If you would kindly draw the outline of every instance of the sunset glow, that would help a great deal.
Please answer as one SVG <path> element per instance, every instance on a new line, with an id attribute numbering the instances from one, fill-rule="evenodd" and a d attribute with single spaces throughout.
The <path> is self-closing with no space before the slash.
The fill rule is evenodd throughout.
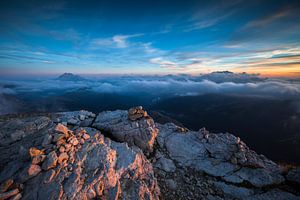
<path id="1" fill-rule="evenodd" d="M 139 1 L 126 4 L 122 1 L 100 2 L 61 1 L 35 2 L 30 3 L 23 1 L 1 1 L 0 6 L 0 26 L 0 65 L 1 75 L 44 74 L 59 74 L 65 72 L 70 72 L 82 74 L 174 74 L 183 73 L 192 74 L 207 73 L 215 71 L 224 71 L 243 72 L 259 74 L 263 76 L 278 76 L 299 77 L 300 67 L 300 48 L 299 44 L 300 30 L 299 22 L 300 16 L 299 1 L 280 1 L 276 3 L 265 1 L 239 1 L 229 2 L 223 1 L 217 4 L 198 1 L 175 1 L 171 3 L 167 1 L 154 2 L 150 1 Z"/>

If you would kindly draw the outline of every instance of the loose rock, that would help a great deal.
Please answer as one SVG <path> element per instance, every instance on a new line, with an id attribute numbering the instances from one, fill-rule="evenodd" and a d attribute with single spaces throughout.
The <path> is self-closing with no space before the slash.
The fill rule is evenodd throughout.
<path id="1" fill-rule="evenodd" d="M 4 200 L 9 198 L 19 193 L 19 190 L 17 189 L 12 190 L 1 194 L 0 195 L 0 200 Z"/>
<path id="2" fill-rule="evenodd" d="M 29 149 L 29 153 L 31 157 L 39 156 L 40 155 L 44 154 L 44 152 L 43 151 L 38 149 L 34 147 L 32 147 Z"/>
<path id="3" fill-rule="evenodd" d="M 42 169 L 44 170 L 48 170 L 55 167 L 58 159 L 57 155 L 55 151 L 53 151 L 49 153 L 46 158 L 44 162 L 43 161 Z"/>
<path id="4" fill-rule="evenodd" d="M 34 164 L 30 165 L 30 166 L 28 170 L 28 175 L 31 177 L 36 176 L 39 172 L 40 174 L 41 169 L 39 165 L 35 165 Z"/>
<path id="5" fill-rule="evenodd" d="M 32 163 L 32 164 L 36 165 L 41 163 L 45 160 L 46 156 L 47 155 L 39 155 L 34 157 L 33 156 Z"/>
<path id="6" fill-rule="evenodd" d="M 0 185 L 0 193 L 2 193 L 6 192 L 9 188 L 14 182 L 13 179 L 9 179 L 7 180 Z"/>

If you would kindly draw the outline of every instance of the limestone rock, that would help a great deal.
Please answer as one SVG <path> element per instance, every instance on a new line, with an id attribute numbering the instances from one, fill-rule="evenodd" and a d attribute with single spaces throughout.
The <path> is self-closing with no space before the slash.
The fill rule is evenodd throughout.
<path id="1" fill-rule="evenodd" d="M 43 161 L 42 169 L 44 170 L 48 170 L 55 167 L 58 159 L 57 155 L 55 151 L 53 151 L 49 153 L 46 158 L 44 162 Z"/>
<path id="2" fill-rule="evenodd" d="M 8 189 L 14 182 L 12 179 L 9 179 L 7 180 L 0 185 L 0 193 L 3 193 L 7 191 Z"/>
<path id="3" fill-rule="evenodd" d="M 164 124 L 155 124 L 153 119 L 140 107 L 125 111 L 120 110 L 101 112 L 95 120 L 95 114 L 85 111 L 66 112 L 53 114 L 49 117 L 27 117 L 0 122 L 0 182 L 4 184 L 0 185 L 0 197 L 15 199 L 140 199 L 244 199 L 299 199 L 298 182 L 298 168 L 290 170 L 285 179 L 279 166 L 262 155 L 258 155 L 252 150 L 239 138 L 227 133 L 214 134 L 204 129 L 193 131 L 170 123 Z M 68 126 L 61 124 L 72 119 L 77 120 L 73 125 Z M 93 127 L 85 127 L 90 125 L 94 120 Z M 16 134 L 11 137 L 12 132 Z"/>
<path id="4" fill-rule="evenodd" d="M 48 134 L 47 133 L 44 137 L 42 144 L 43 147 L 46 147 L 51 143 L 52 139 L 52 135 Z"/>
<path id="5" fill-rule="evenodd" d="M 68 160 L 69 157 L 67 153 L 61 153 L 58 158 L 58 163 L 61 164 L 65 161 Z"/>
<path id="6" fill-rule="evenodd" d="M 31 157 L 35 157 L 43 154 L 45 153 L 43 151 L 38 149 L 34 147 L 32 147 L 29 149 L 29 153 Z"/>
<path id="7" fill-rule="evenodd" d="M 300 184 L 300 167 L 293 169 L 288 172 L 287 176 L 287 180 L 294 182 L 298 184 Z"/>
<path id="8" fill-rule="evenodd" d="M 14 196 L 9 199 L 11 200 L 20 200 L 22 197 L 21 193 L 19 193 Z"/>
<path id="9" fill-rule="evenodd" d="M 176 170 L 176 166 L 175 166 L 173 161 L 170 159 L 164 158 L 166 157 L 161 157 L 161 159 L 160 157 L 156 163 L 155 162 L 155 167 L 156 167 L 166 172 L 175 172 Z"/>
<path id="10" fill-rule="evenodd" d="M 62 124 L 61 125 L 60 123 L 56 125 L 55 130 L 55 131 L 64 135 L 67 137 L 68 135 L 68 128 Z"/>
<path id="11" fill-rule="evenodd" d="M 113 138 L 120 142 L 127 142 L 131 146 L 135 145 L 142 149 L 146 154 L 152 152 L 155 139 L 158 133 L 158 129 L 157 129 L 153 120 L 151 117 L 144 118 L 140 118 L 140 119 L 136 121 L 132 121 L 128 119 L 128 112 L 126 111 L 116 110 L 118 111 L 107 111 L 99 113 L 93 125 L 96 128 L 108 133 L 112 135 Z"/>
<path id="12" fill-rule="evenodd" d="M 3 200 L 7 199 L 13 196 L 18 194 L 19 192 L 19 190 L 17 189 L 12 190 L 1 194 L 0 195 L 0 199 Z"/>
<path id="13" fill-rule="evenodd" d="M 75 119 L 69 119 L 67 122 L 68 124 L 73 125 L 77 125 L 78 122 L 79 124 L 79 121 Z"/>
<path id="14" fill-rule="evenodd" d="M 79 142 L 77 138 L 75 137 L 73 137 L 69 139 L 69 143 L 75 146 L 78 145 Z"/>
<path id="15" fill-rule="evenodd" d="M 43 181 L 43 183 L 47 183 L 46 184 L 51 182 L 55 176 L 56 173 L 55 170 L 51 169 L 49 170 L 45 173 L 45 175 Z"/>
<path id="16" fill-rule="evenodd" d="M 46 171 L 44 176 L 36 176 L 29 182 L 25 184 L 25 188 L 23 195 L 23 199 L 32 199 L 36 194 L 38 198 L 54 199 L 78 199 L 95 198 L 104 199 L 115 198 L 126 199 L 131 198 L 138 199 L 140 195 L 154 199 L 159 199 L 159 189 L 151 165 L 140 150 L 130 148 L 124 143 L 118 143 L 105 138 L 99 132 L 91 138 L 91 143 L 86 143 L 76 154 L 74 164 L 74 170 L 70 171 L 61 170 L 56 173 L 53 169 Z M 33 186 L 40 183 L 41 187 L 37 188 Z M 67 153 L 62 153 L 58 158 L 59 163 L 62 155 Z M 57 186 L 62 185 L 62 181 L 64 183 L 61 189 Z"/>
<path id="17" fill-rule="evenodd" d="M 227 199 L 231 199 L 260 198 L 259 194 L 265 192 L 265 187 L 275 187 L 286 182 L 278 165 L 265 157 L 257 154 L 246 146 L 239 138 L 227 133 L 216 134 L 201 130 L 197 132 L 189 131 L 182 133 L 175 124 L 155 124 L 160 131 L 157 137 L 158 147 L 157 151 L 158 156 L 154 163 L 158 176 L 161 178 L 167 177 L 177 181 L 179 185 L 184 185 L 182 193 L 178 192 L 172 193 L 163 187 L 162 194 L 166 194 L 168 198 L 176 198 L 187 193 L 191 190 L 196 190 L 191 195 L 192 199 L 199 198 L 196 194 L 201 194 L 207 198 L 218 198 L 223 196 Z M 186 178 L 178 178 L 178 175 L 172 175 L 164 173 L 169 171 L 163 167 L 166 157 L 181 167 L 176 169 L 176 174 Z M 191 180 L 198 182 L 203 182 L 203 176 L 206 177 L 204 183 L 193 188 L 184 186 L 190 184 Z M 284 191 L 278 191 L 280 196 L 285 196 Z M 251 185 L 251 187 L 245 187 L 244 183 Z M 199 173 L 198 178 L 194 175 Z M 293 195 L 288 192 L 287 195 Z M 205 189 L 208 184 L 209 188 Z M 207 193 L 202 191 L 207 190 Z"/>
<path id="18" fill-rule="evenodd" d="M 19 191 L 16 193 L 10 193 L 10 198 L 21 199 L 53 199 L 119 199 L 141 199 L 139 198 L 159 199 L 160 191 L 151 164 L 140 149 L 135 146 L 130 147 L 125 143 L 121 143 L 113 141 L 103 136 L 98 130 L 91 128 L 81 128 L 85 130 L 80 134 L 75 130 L 67 130 L 74 134 L 69 141 L 59 147 L 55 145 L 47 145 L 46 149 L 50 151 L 44 161 L 39 161 L 46 155 L 37 153 L 30 162 L 41 164 L 43 170 L 40 170 L 40 166 L 31 164 L 24 168 L 28 164 L 28 149 L 34 145 L 38 151 L 46 135 L 53 135 L 59 132 L 55 130 L 56 125 L 51 128 L 37 134 L 32 134 L 39 136 L 39 140 L 34 140 L 34 144 L 28 139 L 30 146 L 27 146 L 27 141 L 21 139 L 17 145 L 24 146 L 25 154 L 21 154 L 16 157 L 11 156 L 7 158 L 9 164 L 5 164 L 0 159 L 1 169 L 1 178 L 12 177 L 17 177 L 17 182 L 24 183 L 24 188 L 21 195 Z M 75 140 L 83 140 L 83 144 L 79 144 L 73 146 Z M 58 154 L 60 147 L 64 147 L 65 151 Z M 62 165 L 56 165 L 56 163 L 65 163 Z M 23 176 L 19 177 L 20 173 Z M 28 174 L 29 169 L 30 175 Z"/>
<path id="19" fill-rule="evenodd" d="M 47 155 L 39 155 L 34 157 L 33 156 L 32 163 L 32 164 L 36 165 L 41 163 L 45 160 L 46 156 Z"/>
<path id="20" fill-rule="evenodd" d="M 60 120 L 58 121 L 61 121 L 65 123 L 65 125 L 69 124 L 75 126 L 79 126 L 79 125 L 84 127 L 86 126 L 90 126 L 92 122 L 96 115 L 93 113 L 88 111 L 82 110 L 78 111 L 68 112 L 64 112 L 58 113 L 58 118 L 55 118 Z"/>
<path id="21" fill-rule="evenodd" d="M 40 174 L 41 169 L 39 165 L 32 164 L 32 166 L 31 164 L 28 170 L 28 175 L 31 177 L 36 176 L 39 172 Z"/>
<path id="22" fill-rule="evenodd" d="M 82 138 L 83 136 L 83 139 L 87 140 L 91 137 L 89 135 L 85 133 L 86 134 L 83 134 Z"/>
<path id="23" fill-rule="evenodd" d="M 128 118 L 133 121 L 134 121 L 141 118 L 148 116 L 146 111 L 143 110 L 142 106 L 137 106 L 139 107 L 134 107 L 129 109 L 128 112 Z"/>

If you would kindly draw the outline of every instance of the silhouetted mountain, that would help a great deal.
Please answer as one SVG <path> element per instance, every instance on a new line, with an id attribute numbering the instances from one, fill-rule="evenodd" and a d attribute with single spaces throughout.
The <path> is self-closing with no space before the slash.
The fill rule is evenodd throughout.
<path id="1" fill-rule="evenodd" d="M 65 73 L 61 75 L 57 78 L 57 80 L 66 81 L 81 81 L 85 80 L 84 78 L 78 75 L 77 75 L 70 73 Z"/>

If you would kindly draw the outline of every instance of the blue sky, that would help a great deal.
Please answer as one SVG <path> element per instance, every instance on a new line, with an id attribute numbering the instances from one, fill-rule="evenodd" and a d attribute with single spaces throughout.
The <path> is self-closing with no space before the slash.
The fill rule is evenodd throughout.
<path id="1" fill-rule="evenodd" d="M 82 74 L 170 74 L 183 73 L 196 74 L 224 70 L 238 72 L 259 73 L 263 75 L 286 76 L 300 76 L 300 8 L 299 1 L 245 1 L 241 0 L 221 1 L 90 1 L 26 1 L 2 0 L 0 5 L 0 73 L 6 75 L 49 74 L 59 74 L 65 72 L 70 72 Z"/>

